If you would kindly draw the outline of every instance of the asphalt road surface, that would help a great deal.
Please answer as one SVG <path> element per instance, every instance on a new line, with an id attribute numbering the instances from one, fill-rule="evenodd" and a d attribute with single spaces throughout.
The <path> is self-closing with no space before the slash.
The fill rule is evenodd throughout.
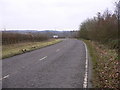
<path id="1" fill-rule="evenodd" d="M 86 63 L 86 52 L 84 43 L 82 41 L 74 39 L 66 39 L 61 42 L 54 45 L 50 46 L 40 49 L 23 54 L 19 55 L 9 58 L 3 60 L 2 63 L 2 77 L 0 80 L 2 80 L 2 88 L 82 88 L 84 87 L 86 68 L 85 69 Z"/>

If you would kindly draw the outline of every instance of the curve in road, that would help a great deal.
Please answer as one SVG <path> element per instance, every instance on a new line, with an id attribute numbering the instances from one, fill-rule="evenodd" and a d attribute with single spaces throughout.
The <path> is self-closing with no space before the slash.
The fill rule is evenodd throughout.
<path id="1" fill-rule="evenodd" d="M 86 68 L 86 52 L 84 43 L 82 41 L 74 39 L 66 39 L 61 42 L 57 44 L 40 49 L 34 51 L 19 55 L 9 58 L 3 60 L 2 63 L 2 71 L 3 69 L 2 76 L 2 87 L 5 88 L 86 88 L 87 86 L 87 82 L 83 79 L 85 79 Z M 84 86 L 84 85 L 86 82 L 86 86 Z"/>

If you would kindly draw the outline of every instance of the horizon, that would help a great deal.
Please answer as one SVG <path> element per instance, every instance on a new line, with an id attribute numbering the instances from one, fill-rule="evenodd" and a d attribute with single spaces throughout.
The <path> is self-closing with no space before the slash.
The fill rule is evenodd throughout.
<path id="1" fill-rule="evenodd" d="M 78 30 L 54 30 L 50 29 L 44 30 L 30 29 L 2 29 L 4 30 L 0 30 L 1 31 L 62 31 L 60 32 L 65 31 L 80 31 Z"/>

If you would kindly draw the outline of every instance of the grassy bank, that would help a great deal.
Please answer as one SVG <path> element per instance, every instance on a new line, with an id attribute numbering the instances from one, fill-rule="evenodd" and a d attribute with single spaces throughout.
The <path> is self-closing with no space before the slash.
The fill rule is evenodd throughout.
<path id="1" fill-rule="evenodd" d="M 62 40 L 57 39 L 53 39 L 51 40 L 44 41 L 38 42 L 32 42 L 20 43 L 16 44 L 4 45 L 2 47 L 2 58 L 6 58 L 16 55 L 24 53 L 30 51 L 44 47 L 50 45 L 55 44 L 61 41 Z"/>
<path id="2" fill-rule="evenodd" d="M 85 40 L 83 41 L 87 44 L 89 51 L 90 55 L 92 59 L 93 66 L 93 70 L 92 83 L 94 88 L 114 88 L 118 89 L 118 85 L 120 80 L 118 78 L 119 73 L 118 68 L 118 56 L 117 51 L 113 49 L 109 49 L 105 46 L 99 43 L 93 42 L 89 40 Z"/>

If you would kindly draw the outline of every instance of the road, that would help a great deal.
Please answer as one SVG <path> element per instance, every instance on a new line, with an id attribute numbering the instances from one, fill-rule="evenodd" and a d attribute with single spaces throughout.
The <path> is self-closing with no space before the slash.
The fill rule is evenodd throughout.
<path id="1" fill-rule="evenodd" d="M 2 63 L 2 77 L 0 80 L 2 80 L 2 87 L 5 88 L 83 88 L 84 86 L 85 80 L 86 67 L 85 69 L 86 63 L 86 55 L 85 46 L 83 42 L 79 40 L 73 39 L 67 39 L 57 44 L 40 49 L 23 54 L 19 55 L 9 58 L 3 60 Z M 87 82 L 86 85 L 88 84 Z"/>

